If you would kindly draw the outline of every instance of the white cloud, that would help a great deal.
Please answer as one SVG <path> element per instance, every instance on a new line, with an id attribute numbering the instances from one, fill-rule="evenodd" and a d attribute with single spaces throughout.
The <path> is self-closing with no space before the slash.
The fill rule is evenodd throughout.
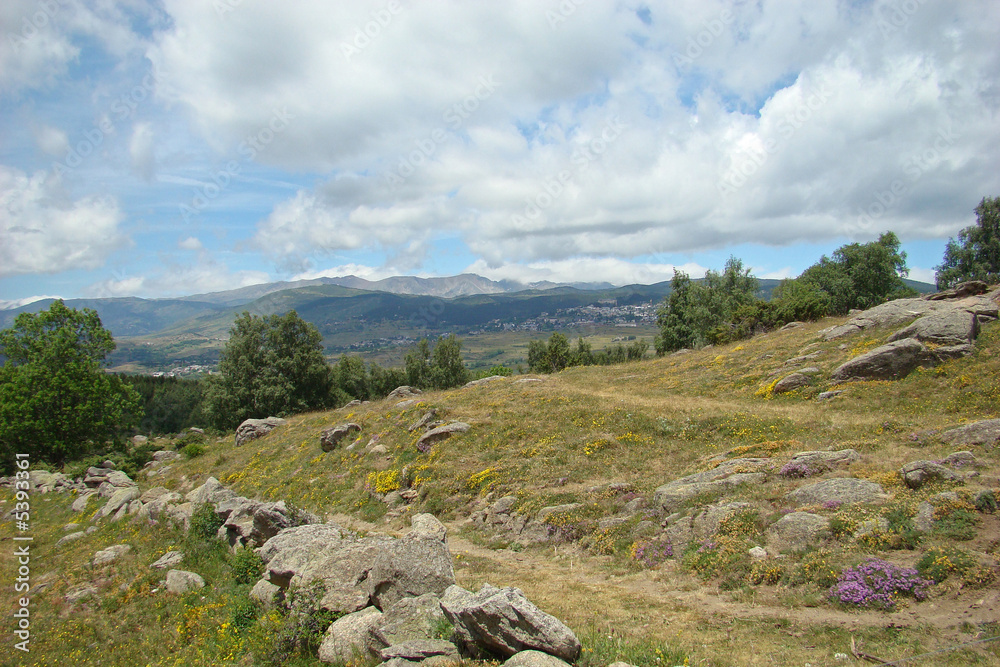
<path id="1" fill-rule="evenodd" d="M 34 135 L 36 143 L 40 149 L 48 155 L 63 158 L 69 150 L 69 143 L 67 134 L 63 130 L 46 125 L 42 125 L 34 128 Z"/>
<path id="2" fill-rule="evenodd" d="M 156 164 L 154 149 L 154 136 L 152 125 L 148 122 L 139 122 L 134 125 L 129 147 L 129 153 L 133 170 L 143 179 L 147 181 L 152 180 L 155 174 Z"/>
<path id="3" fill-rule="evenodd" d="M 630 284 L 651 284 L 672 279 L 676 268 L 694 278 L 701 278 L 706 274 L 706 268 L 693 263 L 676 266 L 671 264 L 655 263 L 637 263 L 615 258 L 574 258 L 555 261 L 541 261 L 524 264 L 510 263 L 491 268 L 485 261 L 480 260 L 467 267 L 464 272 L 478 274 L 493 280 L 511 280 L 523 283 L 547 281 L 552 282 L 584 283 L 605 282 L 620 286 Z"/>
<path id="4" fill-rule="evenodd" d="M 150 298 L 178 296 L 221 291 L 270 282 L 272 278 L 266 273 L 261 271 L 245 270 L 231 271 L 227 265 L 203 256 L 196 265 L 184 265 L 168 264 L 146 275 L 117 277 L 90 285 L 86 291 L 95 297 L 109 297 L 142 294 Z"/>
<path id="5" fill-rule="evenodd" d="M 936 273 L 934 269 L 923 268 L 919 267 L 909 267 L 909 273 L 907 277 L 912 280 L 928 283 L 932 285 L 936 283 Z"/>
<path id="6" fill-rule="evenodd" d="M 31 176 L 12 168 L 0 165 L 0 277 L 20 274 L 57 272 L 72 269 L 90 269 L 102 266 L 109 254 L 128 243 L 128 237 L 118 228 L 124 217 L 115 198 L 88 196 L 72 201 L 61 190 L 58 178 L 39 171 Z"/>
<path id="7" fill-rule="evenodd" d="M 333 278 L 351 276 L 351 275 L 368 280 L 375 281 L 399 275 L 399 272 L 391 269 L 373 267 L 359 264 L 352 263 L 331 267 L 326 269 L 306 271 L 295 275 L 290 279 L 291 281 L 304 280 L 311 280 L 319 278 Z"/>
<path id="8" fill-rule="evenodd" d="M 198 251 L 203 250 L 203 245 L 199 239 L 195 237 L 187 237 L 178 243 L 178 247 L 185 250 Z"/>
<path id="9" fill-rule="evenodd" d="M 59 299 L 59 296 L 44 295 L 42 296 L 34 296 L 11 300 L 0 300 L 0 310 L 15 309 L 41 300 L 50 299 Z"/>

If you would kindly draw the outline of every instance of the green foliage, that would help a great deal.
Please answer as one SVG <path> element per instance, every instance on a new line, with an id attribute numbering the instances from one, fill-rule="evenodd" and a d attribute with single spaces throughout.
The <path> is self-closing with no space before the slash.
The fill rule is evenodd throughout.
<path id="1" fill-rule="evenodd" d="M 961 508 L 953 510 L 944 516 L 935 521 L 933 528 L 935 534 L 950 540 L 963 541 L 968 541 L 975 538 L 980 519 L 974 512 Z"/>
<path id="2" fill-rule="evenodd" d="M 864 244 L 854 243 L 842 246 L 835 251 L 832 258 L 822 257 L 819 262 L 805 270 L 796 280 L 828 294 L 830 314 L 845 314 L 851 309 L 868 309 L 892 299 L 917 295 L 902 282 L 909 272 L 906 266 L 906 253 L 900 251 L 900 241 L 893 232 L 885 232 L 875 241 Z"/>
<path id="3" fill-rule="evenodd" d="M 264 562 L 260 555 L 251 548 L 241 547 L 234 552 L 230 562 L 233 577 L 236 582 L 240 584 L 250 584 L 254 583 L 261 577 L 264 567 Z"/>
<path id="4" fill-rule="evenodd" d="M 183 446 L 179 451 L 182 456 L 189 460 L 195 458 L 204 454 L 206 450 L 203 444 L 196 442 L 192 442 Z"/>
<path id="5" fill-rule="evenodd" d="M 106 373 L 102 368 L 105 358 L 116 347 L 112 336 L 102 325 L 98 314 L 90 309 L 77 310 L 66 307 L 62 300 L 55 300 L 47 311 L 18 314 L 12 327 L 0 332 L 0 357 L 7 358 L 0 370 L 0 456 L 3 462 L 0 466 L 9 466 L 14 453 L 28 453 L 34 460 L 60 463 L 84 455 L 92 448 L 119 437 L 136 423 L 141 411 L 138 393 L 117 376 Z"/>
<path id="6" fill-rule="evenodd" d="M 199 505 L 194 511 L 190 520 L 190 534 L 196 537 L 207 539 L 215 539 L 219 528 L 221 528 L 224 522 L 218 515 L 211 503 L 206 502 Z"/>
<path id="7" fill-rule="evenodd" d="M 127 375 L 122 378 L 138 392 L 142 406 L 142 415 L 138 423 L 139 432 L 150 434 L 164 434 L 177 433 L 191 426 L 203 426 L 209 422 L 204 412 L 204 384 L 203 380 L 161 376 L 155 377 L 144 375 Z"/>
<path id="8" fill-rule="evenodd" d="M 263 317 L 245 312 L 236 319 L 220 361 L 219 375 L 213 376 L 207 390 L 207 413 L 218 428 L 231 429 L 246 419 L 285 415 L 329 406 L 332 402 L 333 373 L 323 357 L 322 338 L 315 326 L 302 320 L 294 310 L 282 316 L 272 315 Z"/>
<path id="9" fill-rule="evenodd" d="M 425 389 L 445 389 L 462 385 L 469 381 L 469 371 L 464 365 L 461 355 L 461 341 L 453 334 L 446 338 L 441 335 L 432 350 L 426 339 L 422 339 L 416 348 L 407 354 L 405 360 L 405 371 L 409 385 Z"/>
<path id="10" fill-rule="evenodd" d="M 259 640 L 253 643 L 255 665 L 280 667 L 297 658 L 315 658 L 320 644 L 327 629 L 340 615 L 321 609 L 320 602 L 324 594 L 322 581 L 315 581 L 306 587 L 288 590 L 288 612 L 277 618 L 270 615 L 263 618 L 257 629 L 259 633 Z"/>
<path id="11" fill-rule="evenodd" d="M 974 503 L 978 511 L 984 513 L 991 514 L 997 511 L 998 505 L 995 495 L 992 490 L 984 490 L 977 494 Z"/>
<path id="12" fill-rule="evenodd" d="M 930 548 L 917 563 L 917 569 L 921 575 L 940 583 L 955 574 L 962 580 L 962 584 L 975 588 L 986 586 L 995 581 L 996 575 L 992 568 L 983 565 L 971 554 L 963 549 L 952 546 Z"/>
<path id="13" fill-rule="evenodd" d="M 661 355 L 678 349 L 697 347 L 713 341 L 733 339 L 734 316 L 741 307 L 750 306 L 756 302 L 759 282 L 738 258 L 730 257 L 722 273 L 708 271 L 701 283 L 694 283 L 687 274 L 676 270 L 671 283 L 672 291 L 658 313 L 658 324 L 661 330 L 655 341 L 656 352 Z"/>
<path id="14" fill-rule="evenodd" d="M 946 289 L 964 281 L 976 279 L 992 284 L 1000 281 L 1000 197 L 984 197 L 975 210 L 977 218 L 976 225 L 967 227 L 959 232 L 958 241 L 950 239 L 946 246 L 942 264 L 936 268 L 936 281 L 938 289 Z"/>

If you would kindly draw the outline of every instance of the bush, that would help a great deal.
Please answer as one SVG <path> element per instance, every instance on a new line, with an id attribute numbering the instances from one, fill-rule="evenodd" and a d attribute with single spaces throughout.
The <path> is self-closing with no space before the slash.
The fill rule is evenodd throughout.
<path id="1" fill-rule="evenodd" d="M 912 597 L 917 600 L 926 599 L 926 589 L 935 582 L 921 578 L 917 570 L 909 568 L 901 568 L 882 559 L 870 558 L 858 566 L 845 569 L 840 575 L 837 582 L 830 590 L 828 594 L 833 601 L 841 604 L 869 608 L 876 608 L 890 611 L 894 609 L 899 598 L 905 596 Z"/>
<path id="2" fill-rule="evenodd" d="M 205 453 L 205 447 L 199 443 L 193 442 L 186 445 L 179 450 L 184 457 L 189 460 L 198 457 Z"/>
<path id="3" fill-rule="evenodd" d="M 945 581 L 953 574 L 961 578 L 963 585 L 968 585 L 972 587 L 980 587 L 990 584 L 995 578 L 995 572 L 991 569 L 980 564 L 978 560 L 970 553 L 957 547 L 948 546 L 932 548 L 925 552 L 916 565 L 920 574 L 938 583 Z"/>
<path id="4" fill-rule="evenodd" d="M 205 539 L 211 539 L 216 537 L 219 529 L 224 524 L 223 520 L 219 517 L 211 503 L 206 502 L 198 506 L 193 513 L 190 522 L 190 534 Z"/>
<path id="5" fill-rule="evenodd" d="M 260 555 L 252 549 L 243 547 L 236 550 L 233 555 L 230 564 L 234 580 L 239 584 L 251 584 L 258 580 L 262 575 L 264 568 L 264 562 Z"/>

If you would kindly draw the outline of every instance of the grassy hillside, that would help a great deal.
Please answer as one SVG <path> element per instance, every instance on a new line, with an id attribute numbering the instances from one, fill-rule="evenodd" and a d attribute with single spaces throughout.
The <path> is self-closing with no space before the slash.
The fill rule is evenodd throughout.
<path id="1" fill-rule="evenodd" d="M 213 476 L 243 495 L 290 503 L 361 530 L 402 531 L 410 514 L 430 511 L 448 524 L 459 584 L 471 589 L 484 582 L 520 587 L 538 605 L 568 623 L 585 641 L 584 666 L 602 667 L 619 658 L 637 665 L 835 665 L 835 653 L 849 654 L 853 639 L 862 652 L 895 660 L 1000 635 L 1000 590 L 996 578 L 1000 533 L 999 516 L 970 509 L 969 489 L 981 486 L 1000 494 L 1000 458 L 996 449 L 972 448 L 987 465 L 968 485 L 940 482 L 913 492 L 902 485 L 897 469 L 916 459 L 940 460 L 955 450 L 934 437 L 943 428 L 1000 415 L 1000 323 L 984 325 L 973 355 L 891 382 L 850 382 L 834 400 L 816 400 L 826 382 L 780 396 L 768 391 L 787 360 L 807 353 L 823 379 L 843 361 L 882 342 L 890 332 L 883 330 L 823 343 L 816 332 L 843 320 L 827 320 L 731 345 L 620 366 L 574 368 L 552 376 L 513 377 L 463 389 L 427 393 L 408 407 L 382 400 L 337 411 L 300 415 L 262 439 L 237 449 L 230 434 L 210 443 L 203 455 L 177 463 L 164 477 L 140 483 L 184 491 Z M 21 664 L 188 665 L 225 664 L 225 656 L 264 639 L 233 635 L 232 620 L 245 591 L 231 579 L 231 556 L 161 526 L 145 530 L 123 521 L 56 549 L 63 523 L 89 520 L 66 509 L 71 499 L 50 493 L 37 502 L 34 572 L 48 587 L 34 595 L 37 645 Z M 761 531 L 791 510 L 785 494 L 810 480 L 777 478 L 692 500 L 681 513 L 719 501 L 746 501 L 753 509 L 731 524 L 716 544 L 667 558 L 649 558 L 663 516 L 651 503 L 657 486 L 739 456 L 769 459 L 779 466 L 797 451 L 856 449 L 863 458 L 838 474 L 882 483 L 889 497 L 880 505 L 808 508 L 834 521 L 834 536 L 824 547 L 752 564 L 745 548 L 761 542 Z M 929 552 L 955 565 L 948 579 L 932 588 L 928 601 L 901 600 L 895 611 L 862 610 L 832 603 L 825 594 L 838 572 L 873 554 L 902 566 L 914 566 Z M 516 513 L 532 517 L 543 507 L 579 503 L 573 509 L 549 515 L 554 538 L 535 546 L 480 527 L 469 516 L 508 494 L 516 497 Z M 145 564 L 181 543 L 191 549 L 210 586 L 198 595 L 166 597 Z M 921 539 L 888 529 L 858 538 L 852 532 L 868 519 L 908 517 L 918 503 L 955 490 L 955 503 L 934 505 L 939 527 Z M 471 428 L 420 453 L 415 446 L 419 433 L 407 429 L 431 408 L 440 419 L 465 421 Z M 906 664 L 1000 665 L 1000 642 L 977 644 Z M 362 425 L 357 445 L 324 454 L 318 444 L 322 428 L 348 420 Z M 126 540 L 135 551 L 111 571 L 95 571 L 85 562 L 97 549 Z M 97 578 L 101 594 L 81 604 L 64 602 L 68 590 Z M 388 506 L 381 496 L 408 487 L 416 492 L 411 504 Z M 16 566 L 7 547 L 0 558 L 0 578 L 13 582 Z M 638 498 L 645 508 L 626 513 L 623 505 Z M 0 602 L 13 610 L 13 595 L 7 586 Z M 365 453 L 368 444 L 380 444 L 386 451 Z M 5 492 L 3 509 L 12 507 L 11 494 Z"/>

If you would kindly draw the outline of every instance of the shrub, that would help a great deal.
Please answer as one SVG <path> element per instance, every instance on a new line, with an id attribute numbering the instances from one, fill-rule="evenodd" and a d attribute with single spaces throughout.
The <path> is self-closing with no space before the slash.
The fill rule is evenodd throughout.
<path id="1" fill-rule="evenodd" d="M 953 510 L 935 521 L 933 531 L 936 534 L 947 539 L 961 541 L 970 541 L 976 536 L 980 519 L 974 512 L 963 508 Z"/>
<path id="2" fill-rule="evenodd" d="M 630 558 L 648 568 L 656 566 L 673 557 L 673 546 L 669 538 L 665 536 L 661 536 L 647 540 L 641 540 L 633 543 L 630 549 Z"/>
<path id="3" fill-rule="evenodd" d="M 206 452 L 204 445 L 194 442 L 193 442 L 186 445 L 179 450 L 184 457 L 189 460 L 202 455 Z"/>
<path id="4" fill-rule="evenodd" d="M 195 536 L 207 539 L 216 537 L 218 530 L 224 524 L 223 520 L 219 517 L 211 503 L 206 502 L 198 506 L 193 513 L 190 522 L 190 533 Z"/>
<path id="5" fill-rule="evenodd" d="M 963 585 L 968 585 L 972 587 L 980 587 L 990 584 L 995 578 L 995 572 L 991 569 L 980 564 L 978 560 L 970 553 L 957 547 L 948 546 L 929 549 L 917 563 L 917 569 L 921 574 L 939 584 L 954 574 L 961 578 Z"/>
<path id="6" fill-rule="evenodd" d="M 974 503 L 978 511 L 991 514 L 997 511 L 998 506 L 996 498 L 992 490 L 984 490 L 976 496 Z"/>
<path id="7" fill-rule="evenodd" d="M 264 566 L 263 560 L 257 552 L 247 547 L 242 547 L 234 552 L 230 564 L 231 569 L 235 582 L 241 584 L 247 584 L 254 583 L 261 576 Z"/>
<path id="8" fill-rule="evenodd" d="M 894 610 L 899 597 L 910 596 L 918 600 L 926 599 L 926 589 L 935 582 L 920 577 L 917 570 L 909 568 L 902 568 L 878 558 L 870 558 L 858 566 L 845 569 L 829 592 L 829 597 L 840 604 L 883 609 L 889 611 Z"/>

